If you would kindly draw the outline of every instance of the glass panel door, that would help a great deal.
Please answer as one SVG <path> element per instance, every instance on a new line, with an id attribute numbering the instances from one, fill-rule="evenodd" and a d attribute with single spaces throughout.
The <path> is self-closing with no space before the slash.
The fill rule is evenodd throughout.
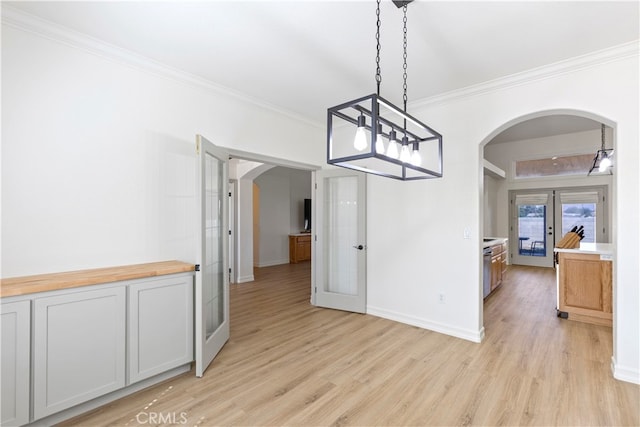
<path id="1" fill-rule="evenodd" d="M 315 294 L 315 303 L 320 306 L 364 313 L 366 308 L 366 262 L 365 173 L 346 170 L 316 171 L 317 190 L 316 195 L 316 205 L 318 221 L 316 223 L 316 250 L 317 276 Z"/>
<path id="2" fill-rule="evenodd" d="M 553 224 L 553 194 L 549 191 L 532 193 L 516 192 L 512 195 L 511 204 L 512 208 L 511 239 L 511 245 L 512 263 L 516 264 L 549 267 L 553 267 L 553 245 L 554 241 Z"/>
<path id="3" fill-rule="evenodd" d="M 196 276 L 195 326 L 196 358 L 196 376 L 202 376 L 207 367 L 229 338 L 228 249 L 228 170 L 227 166 L 228 154 L 199 135 L 196 141 L 200 156 L 199 190 L 201 210 L 199 234 L 200 248 L 200 272 Z"/>
<path id="4" fill-rule="evenodd" d="M 591 190 L 574 190 L 569 189 L 556 191 L 556 202 L 559 206 L 556 215 L 556 223 L 561 225 L 563 234 L 556 236 L 556 241 L 560 240 L 564 235 L 575 227 L 579 228 L 584 236 L 582 242 L 587 243 L 604 242 L 608 242 L 606 231 L 606 217 L 604 209 L 604 188 L 595 188 Z"/>

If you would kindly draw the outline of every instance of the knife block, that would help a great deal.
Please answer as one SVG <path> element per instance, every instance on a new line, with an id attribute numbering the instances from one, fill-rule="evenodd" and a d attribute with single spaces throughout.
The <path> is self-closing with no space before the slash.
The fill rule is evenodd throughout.
<path id="1" fill-rule="evenodd" d="M 577 233 L 573 232 L 569 232 L 564 235 L 560 241 L 556 244 L 556 248 L 567 249 L 575 249 L 580 247 L 580 237 Z"/>

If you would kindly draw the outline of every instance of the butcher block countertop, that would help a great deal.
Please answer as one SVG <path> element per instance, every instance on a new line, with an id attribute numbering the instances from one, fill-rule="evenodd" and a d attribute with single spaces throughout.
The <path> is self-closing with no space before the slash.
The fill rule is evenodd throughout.
<path id="1" fill-rule="evenodd" d="M 179 261 L 165 261 L 159 262 L 122 266 L 56 273 L 0 279 L 0 297 L 18 296 L 40 292 L 51 291 L 92 285 L 159 276 L 185 272 L 195 271 L 195 265 Z"/>

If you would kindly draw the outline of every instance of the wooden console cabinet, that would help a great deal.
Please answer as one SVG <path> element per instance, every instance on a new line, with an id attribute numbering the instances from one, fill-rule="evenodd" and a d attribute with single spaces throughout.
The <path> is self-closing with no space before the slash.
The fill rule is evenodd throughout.
<path id="1" fill-rule="evenodd" d="M 578 321 L 608 326 L 612 326 L 612 263 L 610 259 L 603 260 L 601 254 L 586 253 L 558 252 L 558 304 L 559 316 Z"/>
<path id="2" fill-rule="evenodd" d="M 311 235 L 308 233 L 304 234 L 295 234 L 289 235 L 289 247 L 290 263 L 297 263 L 303 261 L 307 261 L 311 259 Z"/>

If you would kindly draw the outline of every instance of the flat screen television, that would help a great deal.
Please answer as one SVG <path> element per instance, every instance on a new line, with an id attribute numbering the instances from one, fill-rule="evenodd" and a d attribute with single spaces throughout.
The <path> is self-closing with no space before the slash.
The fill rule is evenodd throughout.
<path id="1" fill-rule="evenodd" d="M 311 199 L 304 199 L 304 230 L 306 231 L 310 231 L 311 229 L 311 216 L 312 212 L 311 207 Z"/>

